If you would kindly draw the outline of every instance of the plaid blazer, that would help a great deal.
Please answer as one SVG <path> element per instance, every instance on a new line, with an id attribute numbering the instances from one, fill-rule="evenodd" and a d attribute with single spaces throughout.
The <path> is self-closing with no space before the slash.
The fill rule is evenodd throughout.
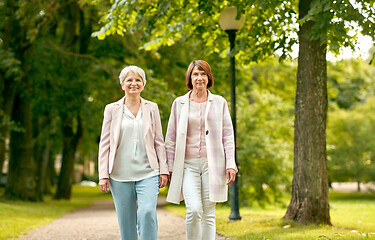
<path id="1" fill-rule="evenodd" d="M 206 145 L 209 174 L 209 197 L 211 202 L 222 202 L 227 201 L 228 189 L 226 175 L 226 169 L 232 168 L 238 171 L 235 161 L 234 152 L 234 138 L 233 127 L 226 100 L 222 96 L 211 94 L 209 90 L 205 116 L 205 121 Z M 173 103 L 169 120 L 165 142 L 166 146 L 168 167 L 173 173 L 167 197 L 167 201 L 173 203 L 178 204 L 183 200 L 182 191 L 182 184 L 184 165 L 186 142 L 189 107 L 189 97 L 191 90 L 188 93 L 175 99 Z"/>

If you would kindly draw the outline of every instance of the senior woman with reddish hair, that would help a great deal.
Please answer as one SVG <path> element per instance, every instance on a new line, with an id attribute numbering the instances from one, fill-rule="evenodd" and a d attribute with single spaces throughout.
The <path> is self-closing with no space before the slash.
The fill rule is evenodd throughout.
<path id="1" fill-rule="evenodd" d="M 216 232 L 215 213 L 215 203 L 227 201 L 228 184 L 234 182 L 237 171 L 234 156 L 234 136 L 232 123 L 226 100 L 221 96 L 213 94 L 207 89 L 213 87 L 214 81 L 210 65 L 204 60 L 195 60 L 190 63 L 186 73 L 186 86 L 190 91 L 183 96 L 177 97 L 173 103 L 169 120 L 165 143 L 167 152 L 167 158 L 170 174 L 172 174 L 167 201 L 177 204 L 184 198 L 186 207 L 186 234 L 188 240 L 214 240 Z"/>
<path id="2" fill-rule="evenodd" d="M 159 188 L 163 188 L 167 183 L 169 174 L 166 159 L 166 155 L 159 111 L 156 103 L 143 99 L 140 95 L 146 84 L 145 72 L 137 66 L 127 66 L 121 72 L 119 77 L 121 86 L 126 95 L 118 101 L 108 104 L 105 108 L 99 150 L 99 184 L 101 191 L 107 193 L 110 187 L 114 202 L 119 224 L 122 240 L 157 240 L 157 217 L 156 210 Z"/>

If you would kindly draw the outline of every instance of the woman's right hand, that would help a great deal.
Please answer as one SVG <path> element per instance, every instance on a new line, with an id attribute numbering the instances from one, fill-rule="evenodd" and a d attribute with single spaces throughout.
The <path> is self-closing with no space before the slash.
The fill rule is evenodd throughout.
<path id="1" fill-rule="evenodd" d="M 99 183 L 100 189 L 102 192 L 107 193 L 108 193 L 109 189 L 109 179 L 107 178 L 102 178 L 104 179 L 100 179 Z"/>

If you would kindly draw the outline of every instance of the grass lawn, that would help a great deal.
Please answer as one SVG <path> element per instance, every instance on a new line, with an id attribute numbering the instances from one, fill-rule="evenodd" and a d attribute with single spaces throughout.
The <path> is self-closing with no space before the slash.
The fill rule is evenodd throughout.
<path id="1" fill-rule="evenodd" d="M 375 239 L 375 194 L 355 193 L 330 193 L 330 215 L 333 226 L 322 226 L 308 225 L 310 226 L 299 225 L 281 220 L 286 211 L 286 207 L 269 206 L 265 208 L 255 207 L 239 209 L 243 220 L 228 223 L 228 217 L 230 213 L 230 209 L 228 206 L 218 205 L 216 209 L 217 223 L 217 230 L 220 234 L 238 239 L 271 240 L 306 240 L 317 239 L 321 240 L 336 239 Z M 185 207 L 176 205 L 166 205 L 166 209 L 180 216 L 185 216 Z M 289 200 L 285 200 L 287 205 Z"/>
<path id="2" fill-rule="evenodd" d="M 228 223 L 228 217 L 230 213 L 230 208 L 225 205 L 218 205 L 216 209 L 217 223 L 217 229 L 220 234 L 238 239 L 275 240 L 307 240 L 316 239 L 320 240 L 335 239 L 375 239 L 375 226 L 375 193 L 370 194 L 358 193 L 339 193 L 330 193 L 331 219 L 334 226 L 303 226 L 281 220 L 286 211 L 286 207 L 272 206 L 268 206 L 265 208 L 255 207 L 239 209 L 243 220 L 230 223 Z M 11 201 L 0 199 L 0 239 L 6 239 L 15 238 L 35 228 L 46 224 L 68 212 L 78 208 L 91 205 L 94 200 L 100 200 L 111 199 L 111 195 L 101 193 L 98 187 L 90 187 L 74 186 L 71 200 L 56 201 L 47 196 L 44 202 L 33 202 Z M 185 216 L 185 207 L 176 205 L 169 204 L 164 207 L 176 215 Z M 160 195 L 166 195 L 164 188 Z M 3 189 L 0 188 L 0 197 L 3 193 Z M 286 199 L 285 204 L 287 206 L 289 199 Z"/>
<path id="3" fill-rule="evenodd" d="M 68 212 L 79 208 L 88 206 L 92 204 L 93 200 L 98 200 L 111 199 L 111 195 L 101 193 L 99 187 L 93 187 L 73 186 L 72 194 L 72 198 L 70 201 L 66 200 L 53 200 L 52 197 L 45 197 L 45 202 L 32 202 L 14 201 L 0 199 L 0 239 L 6 239 L 15 238 L 29 231 L 34 228 L 47 224 L 52 221 Z M 3 196 L 4 189 L 0 187 L 0 196 Z"/>

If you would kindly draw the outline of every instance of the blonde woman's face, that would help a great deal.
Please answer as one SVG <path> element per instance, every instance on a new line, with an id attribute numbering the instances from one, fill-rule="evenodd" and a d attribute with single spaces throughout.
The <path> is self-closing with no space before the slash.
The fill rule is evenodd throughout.
<path id="1" fill-rule="evenodd" d="M 122 84 L 121 83 L 122 88 L 125 92 L 126 95 L 134 94 L 138 94 L 138 95 L 143 91 L 144 87 L 144 85 L 141 76 L 132 72 L 129 72 L 126 76 Z"/>

